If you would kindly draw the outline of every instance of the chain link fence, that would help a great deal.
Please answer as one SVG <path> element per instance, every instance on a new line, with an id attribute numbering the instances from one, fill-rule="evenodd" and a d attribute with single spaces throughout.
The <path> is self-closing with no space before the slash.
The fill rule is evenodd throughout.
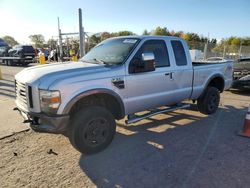
<path id="1" fill-rule="evenodd" d="M 205 43 L 199 42 L 187 41 L 188 44 L 190 49 L 191 56 L 193 61 L 206 60 L 204 59 L 215 57 L 213 58 L 218 57 L 226 59 L 231 59 L 236 60 L 240 58 L 249 57 L 250 57 L 250 46 L 238 45 L 232 45 L 224 44 L 218 43 L 220 44 L 210 43 Z"/>

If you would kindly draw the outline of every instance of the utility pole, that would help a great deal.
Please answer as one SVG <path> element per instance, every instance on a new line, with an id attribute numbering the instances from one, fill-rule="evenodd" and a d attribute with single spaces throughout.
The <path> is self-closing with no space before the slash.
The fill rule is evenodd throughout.
<path id="1" fill-rule="evenodd" d="M 226 45 L 224 43 L 223 55 L 223 59 L 225 59 L 226 49 Z"/>
<path id="2" fill-rule="evenodd" d="M 209 40 L 209 32 L 208 34 L 207 41 L 204 47 L 204 60 L 207 59 L 207 53 Z"/>
<path id="3" fill-rule="evenodd" d="M 85 34 L 84 27 L 82 28 L 83 32 L 83 57 L 85 54 Z"/>
<path id="4" fill-rule="evenodd" d="M 242 45 L 242 41 L 241 39 L 240 46 L 238 54 L 239 52 L 239 60 L 241 57 Z"/>
<path id="5" fill-rule="evenodd" d="M 82 24 L 82 11 L 80 7 L 79 10 L 79 34 L 80 48 L 80 58 L 84 56 L 84 36 Z"/>
<path id="6" fill-rule="evenodd" d="M 62 40 L 62 36 L 60 26 L 59 16 L 58 19 L 58 26 L 59 40 L 59 58 L 61 62 L 63 59 L 63 55 Z"/>

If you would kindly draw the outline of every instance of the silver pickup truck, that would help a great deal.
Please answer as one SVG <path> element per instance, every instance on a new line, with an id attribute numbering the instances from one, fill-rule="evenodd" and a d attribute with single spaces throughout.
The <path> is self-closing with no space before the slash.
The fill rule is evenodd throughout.
<path id="1" fill-rule="evenodd" d="M 181 102 L 185 100 L 192 100 L 197 103 L 198 109 L 201 113 L 212 114 L 217 110 L 220 98 L 220 93 L 231 86 L 232 80 L 232 62 L 216 63 L 192 62 L 190 56 L 188 47 L 185 41 L 177 37 L 145 36 L 130 36 L 107 39 L 99 44 L 77 62 L 58 63 L 36 66 L 24 69 L 15 76 L 16 108 L 26 120 L 23 121 L 30 124 L 31 128 L 39 132 L 60 133 L 67 136 L 74 147 L 81 152 L 87 154 L 95 153 L 105 148 L 111 143 L 116 131 L 116 120 L 122 119 L 127 115 L 127 123 L 132 123 L 156 114 L 189 106 Z M 140 116 L 134 114 L 146 110 L 150 112 Z"/>

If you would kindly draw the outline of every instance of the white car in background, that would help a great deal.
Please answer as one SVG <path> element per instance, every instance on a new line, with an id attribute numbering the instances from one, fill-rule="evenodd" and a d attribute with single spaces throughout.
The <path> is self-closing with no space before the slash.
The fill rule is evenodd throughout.
<path id="1" fill-rule="evenodd" d="M 211 62 L 209 63 L 216 62 L 214 63 L 223 62 L 224 62 L 228 60 L 222 57 L 211 57 L 209 58 L 208 58 L 204 61 L 207 62 Z"/>

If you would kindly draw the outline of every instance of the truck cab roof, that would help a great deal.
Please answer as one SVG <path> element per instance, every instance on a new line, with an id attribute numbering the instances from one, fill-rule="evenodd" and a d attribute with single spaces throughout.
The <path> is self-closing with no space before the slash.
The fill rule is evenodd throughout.
<path id="1" fill-rule="evenodd" d="M 145 35 L 136 36 L 138 35 L 132 35 L 130 36 L 124 36 L 114 37 L 117 38 L 129 38 L 142 39 L 140 40 L 147 39 L 162 39 L 164 40 L 169 39 L 180 40 L 184 40 L 178 37 L 170 36 L 161 36 Z"/>

